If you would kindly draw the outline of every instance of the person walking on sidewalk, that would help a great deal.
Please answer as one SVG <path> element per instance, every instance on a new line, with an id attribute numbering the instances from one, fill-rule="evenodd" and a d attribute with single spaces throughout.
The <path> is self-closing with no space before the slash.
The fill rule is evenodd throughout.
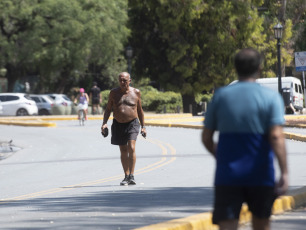
<path id="1" fill-rule="evenodd" d="M 215 195 L 213 217 L 213 223 L 218 224 L 221 230 L 230 230 L 237 229 L 242 203 L 246 202 L 252 214 L 252 224 L 254 230 L 270 230 L 270 218 L 272 206 L 276 197 L 285 193 L 288 188 L 288 177 L 285 141 L 282 126 L 284 122 L 284 105 L 280 95 L 267 88 L 261 86 L 255 82 L 260 73 L 261 55 L 254 49 L 248 48 L 240 50 L 236 55 L 234 61 L 239 80 L 236 84 L 220 88 L 214 95 L 206 113 L 202 135 L 202 142 L 209 152 L 216 158 L 215 187 Z M 275 183 L 273 161 L 274 153 L 276 157 L 280 168 L 280 179 Z M 213 137 L 215 130 L 219 131 L 219 142 L 214 144 Z"/>
<path id="2" fill-rule="evenodd" d="M 120 73 L 118 78 L 119 82 L 119 87 L 111 90 L 106 108 L 104 113 L 103 122 L 101 129 L 102 133 L 104 133 L 107 127 L 107 122 L 110 116 L 111 112 L 113 112 L 113 122 L 111 128 L 111 144 L 118 145 L 121 153 L 121 161 L 125 176 L 120 185 L 135 185 L 134 172 L 136 161 L 136 154 L 135 149 L 136 141 L 141 124 L 141 133 L 145 138 L 147 133 L 144 124 L 144 114 L 141 103 L 141 94 L 139 90 L 130 86 L 131 79 L 130 74 L 126 72 Z"/>

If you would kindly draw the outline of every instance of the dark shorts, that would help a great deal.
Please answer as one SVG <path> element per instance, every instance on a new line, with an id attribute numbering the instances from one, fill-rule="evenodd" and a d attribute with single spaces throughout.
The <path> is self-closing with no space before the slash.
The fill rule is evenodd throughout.
<path id="1" fill-rule="evenodd" d="M 111 128 L 112 134 L 111 140 L 111 144 L 116 145 L 126 145 L 129 140 L 136 140 L 140 129 L 140 124 L 137 118 L 127 123 L 121 123 L 117 122 L 114 118 Z"/>
<path id="2" fill-rule="evenodd" d="M 100 101 L 100 99 L 98 98 L 93 98 L 92 100 L 92 104 L 95 105 L 99 105 Z"/>
<path id="3" fill-rule="evenodd" d="M 213 223 L 216 224 L 221 221 L 228 220 L 239 219 L 239 215 L 241 210 L 242 205 L 245 201 L 253 215 L 259 218 L 269 218 L 271 214 L 271 210 L 276 197 L 274 190 L 274 187 L 260 186 L 249 187 L 229 186 L 215 186 L 215 195 L 213 217 Z"/>

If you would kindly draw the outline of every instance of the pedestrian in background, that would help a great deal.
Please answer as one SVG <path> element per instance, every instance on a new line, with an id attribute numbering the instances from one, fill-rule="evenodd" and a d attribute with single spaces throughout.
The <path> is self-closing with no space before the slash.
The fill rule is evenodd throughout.
<path id="1" fill-rule="evenodd" d="M 288 188 L 288 177 L 285 142 L 282 125 L 284 124 L 284 104 L 280 95 L 265 87 L 261 86 L 254 81 L 260 76 L 261 55 L 251 47 L 240 51 L 236 55 L 234 61 L 239 81 L 235 84 L 221 88 L 216 91 L 206 113 L 202 135 L 203 144 L 216 159 L 215 186 L 215 195 L 213 217 L 213 223 L 218 224 L 221 230 L 228 230 L 237 229 L 242 203 L 246 202 L 252 214 L 253 229 L 260 230 L 270 230 L 270 217 L 273 204 L 276 197 L 285 193 Z M 274 154 L 277 158 L 280 170 L 280 178 L 276 183 L 273 162 Z M 219 131 L 219 138 L 218 143 L 214 143 L 213 138 L 215 131 Z"/>
<path id="2" fill-rule="evenodd" d="M 101 94 L 101 91 L 99 87 L 97 86 L 97 82 L 95 82 L 94 81 L 93 86 L 90 91 L 90 96 L 92 104 L 92 115 L 95 115 L 96 113 L 100 114 L 100 103 L 102 102 L 100 92 Z"/>
<path id="3" fill-rule="evenodd" d="M 144 124 L 144 115 L 141 103 L 141 95 L 139 90 L 130 86 L 131 79 L 130 74 L 126 72 L 119 73 L 118 79 L 119 83 L 119 87 L 111 90 L 106 108 L 104 114 L 103 122 L 101 130 L 104 134 L 107 127 L 107 122 L 110 116 L 111 112 L 113 112 L 113 122 L 111 128 L 111 143 L 114 145 L 118 145 L 121 153 L 121 161 L 125 176 L 120 185 L 137 185 L 134 176 L 134 172 L 136 161 L 136 154 L 135 149 L 136 141 L 141 124 L 141 132 L 144 137 L 146 137 L 146 130 Z"/>

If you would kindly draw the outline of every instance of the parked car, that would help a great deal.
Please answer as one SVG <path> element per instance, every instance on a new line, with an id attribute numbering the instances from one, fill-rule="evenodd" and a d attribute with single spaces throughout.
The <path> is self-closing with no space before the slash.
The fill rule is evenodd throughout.
<path id="1" fill-rule="evenodd" d="M 36 95 L 32 94 L 34 95 L 29 95 L 31 99 L 35 101 L 38 108 L 38 114 L 41 115 L 48 115 L 52 114 L 51 110 L 54 105 L 54 102 L 52 98 L 46 95 Z"/>
<path id="2" fill-rule="evenodd" d="M 73 103 L 67 95 L 63 94 L 45 94 L 52 98 L 54 102 L 54 106 L 52 108 L 52 114 L 55 115 L 70 115 L 71 113 Z"/>
<path id="3" fill-rule="evenodd" d="M 34 101 L 27 95 L 23 93 L 0 93 L 0 99 L 3 111 L 2 116 L 20 116 L 33 115 L 37 115 L 38 113 L 38 108 L 36 105 L 35 101 Z"/>

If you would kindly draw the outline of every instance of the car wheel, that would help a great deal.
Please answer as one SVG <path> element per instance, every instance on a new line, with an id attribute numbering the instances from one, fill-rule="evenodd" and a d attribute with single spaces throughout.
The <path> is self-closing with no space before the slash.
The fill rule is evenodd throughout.
<path id="1" fill-rule="evenodd" d="M 47 110 L 43 109 L 39 111 L 39 115 L 49 115 L 49 112 Z"/>
<path id="2" fill-rule="evenodd" d="M 19 109 L 18 109 L 16 113 L 17 116 L 27 116 L 28 114 L 27 110 L 23 108 Z"/>

